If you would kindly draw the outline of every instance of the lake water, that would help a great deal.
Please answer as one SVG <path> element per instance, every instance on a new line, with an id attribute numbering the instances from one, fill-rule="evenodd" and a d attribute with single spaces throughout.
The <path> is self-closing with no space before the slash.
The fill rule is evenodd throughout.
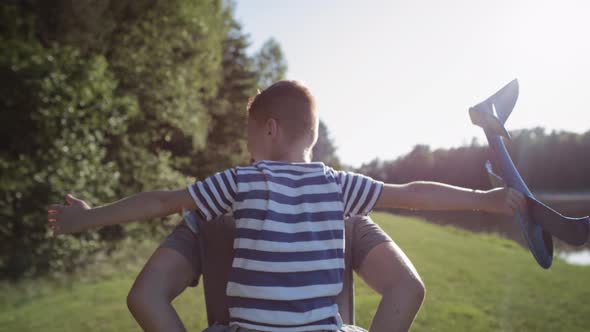
<path id="1" fill-rule="evenodd" d="M 577 251 L 568 251 L 560 252 L 556 255 L 560 258 L 570 264 L 577 265 L 590 265 L 590 249 L 584 249 Z"/>

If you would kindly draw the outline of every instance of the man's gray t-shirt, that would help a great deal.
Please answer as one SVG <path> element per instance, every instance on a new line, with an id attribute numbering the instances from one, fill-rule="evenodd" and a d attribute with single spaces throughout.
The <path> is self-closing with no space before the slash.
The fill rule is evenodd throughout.
<path id="1" fill-rule="evenodd" d="M 185 222 L 181 222 L 171 234 L 162 242 L 160 247 L 173 249 L 183 255 L 191 264 L 197 277 L 203 276 L 205 299 L 209 324 L 217 323 L 227 324 L 229 320 L 228 302 L 226 296 L 226 286 L 231 268 L 233 256 L 233 241 L 235 237 L 235 220 L 230 216 L 224 216 L 213 222 L 203 222 L 199 224 L 199 236 L 192 232 Z M 354 324 L 354 304 L 352 270 L 358 271 L 367 253 L 376 246 L 384 242 L 393 241 L 386 233 L 368 217 L 350 217 L 345 220 L 345 269 L 343 279 L 343 289 L 337 298 L 337 302 L 340 314 L 345 324 Z M 193 286 L 197 285 L 199 279 L 195 279 Z"/>

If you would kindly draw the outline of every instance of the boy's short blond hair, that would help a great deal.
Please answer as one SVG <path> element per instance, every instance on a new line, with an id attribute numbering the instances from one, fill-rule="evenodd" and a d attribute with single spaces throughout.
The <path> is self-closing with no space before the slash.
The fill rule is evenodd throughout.
<path id="1" fill-rule="evenodd" d="M 256 121 L 265 121 L 270 118 L 275 119 L 284 131 L 288 139 L 294 142 L 303 142 L 312 147 L 317 139 L 317 130 L 318 122 L 315 107 L 315 100 L 309 89 L 299 82 L 291 80 L 283 80 L 275 83 L 250 99 L 247 108 L 248 113 L 250 118 Z"/>

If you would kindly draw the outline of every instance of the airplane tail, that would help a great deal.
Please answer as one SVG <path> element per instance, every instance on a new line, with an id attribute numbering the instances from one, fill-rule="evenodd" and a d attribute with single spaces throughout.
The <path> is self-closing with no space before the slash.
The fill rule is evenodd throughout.
<path id="1" fill-rule="evenodd" d="M 470 108 L 469 113 L 472 123 L 483 128 L 486 132 L 501 136 L 510 139 L 510 136 L 504 126 L 505 123 L 512 111 L 518 98 L 519 90 L 518 80 L 516 78 L 493 95 L 484 101 Z"/>

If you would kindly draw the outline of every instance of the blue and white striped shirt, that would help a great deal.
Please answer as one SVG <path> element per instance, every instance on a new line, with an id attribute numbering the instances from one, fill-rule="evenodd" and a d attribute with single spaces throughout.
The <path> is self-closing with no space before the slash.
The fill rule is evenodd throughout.
<path id="1" fill-rule="evenodd" d="M 226 213 L 232 213 L 236 221 L 237 234 L 234 243 L 234 258 L 226 291 L 229 298 L 230 323 L 257 330 L 286 332 L 320 330 L 338 330 L 342 323 L 335 300 L 341 290 L 344 267 L 344 217 L 348 215 L 366 215 L 372 210 L 383 188 L 383 183 L 359 174 L 334 170 L 321 163 L 292 163 L 269 161 L 261 161 L 247 167 L 238 167 L 221 172 L 187 187 L 203 216 L 208 222 Z"/>

